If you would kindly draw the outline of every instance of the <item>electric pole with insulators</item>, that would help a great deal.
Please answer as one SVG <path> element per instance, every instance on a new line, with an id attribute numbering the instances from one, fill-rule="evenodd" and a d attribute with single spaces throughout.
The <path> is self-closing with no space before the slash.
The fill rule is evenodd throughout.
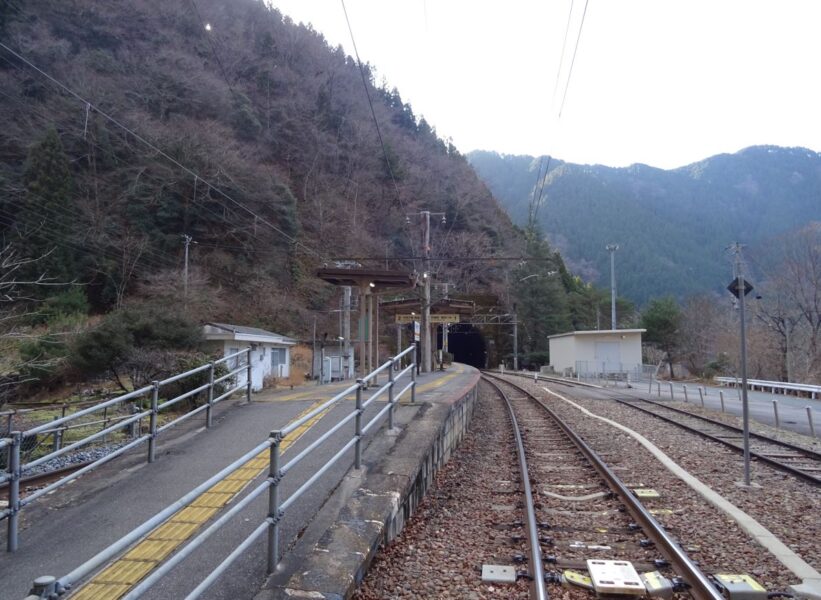
<path id="1" fill-rule="evenodd" d="M 188 284 L 189 262 L 189 247 L 191 243 L 197 243 L 193 241 L 192 236 L 183 233 L 184 249 L 184 268 L 183 275 L 184 293 L 184 297 L 187 301 L 188 295 Z"/>
<path id="2" fill-rule="evenodd" d="M 436 213 L 429 211 L 419 211 L 418 215 L 422 217 L 423 231 L 423 254 L 425 261 L 423 276 L 423 297 L 421 315 L 421 362 L 422 372 L 432 372 L 432 344 L 430 328 L 431 284 L 432 275 L 430 262 L 431 254 L 431 225 L 430 220 L 431 216 L 440 216 L 442 224 L 446 223 L 445 213 Z"/>

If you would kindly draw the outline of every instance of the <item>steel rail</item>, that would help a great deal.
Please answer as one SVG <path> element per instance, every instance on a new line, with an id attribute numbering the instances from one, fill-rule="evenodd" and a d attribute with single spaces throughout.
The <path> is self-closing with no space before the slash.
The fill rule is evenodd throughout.
<path id="1" fill-rule="evenodd" d="M 595 387 L 599 391 L 608 395 L 615 401 L 645 413 L 690 432 L 725 446 L 739 453 L 743 453 L 743 447 L 694 427 L 636 405 L 634 401 L 646 403 L 701 421 L 717 426 L 734 433 L 743 433 L 743 429 L 734 426 L 705 416 L 700 415 L 650 399 L 646 399 L 623 392 L 619 392 L 587 384 L 561 380 L 554 378 L 539 376 L 539 380 L 544 380 L 573 387 Z M 779 461 L 759 452 L 751 451 L 751 457 L 774 468 L 788 473 L 811 484 L 821 486 L 821 478 L 791 465 Z M 780 440 L 759 433 L 751 432 L 749 437 L 803 454 L 810 460 L 821 461 L 821 453 L 792 443 Z M 630 401 L 614 396 L 630 396 Z M 518 377 L 525 377 L 529 379 L 526 375 L 509 373 Z"/>
<path id="2" fill-rule="evenodd" d="M 531 581 L 530 590 L 530 597 L 539 600 L 548 600 L 545 583 L 542 554 L 529 474 L 522 436 L 511 404 L 507 396 L 495 382 L 485 376 L 484 380 L 495 388 L 506 404 L 514 432 L 520 469 L 525 503 L 527 526 L 527 533 L 529 548 L 529 561 Z"/>
<path id="3" fill-rule="evenodd" d="M 652 404 L 677 413 L 695 418 L 737 433 L 742 433 L 744 429 L 704 416 L 700 415 L 678 408 L 674 407 L 652 400 L 632 396 L 630 397 L 642 402 Z M 775 444 L 788 449 L 803 453 L 816 460 L 821 460 L 821 453 L 815 451 L 792 443 L 780 440 L 758 433 L 750 432 L 750 437 Z M 616 393 L 611 390 L 606 390 L 611 393 Z M 621 401 L 627 403 L 623 398 Z"/>
<path id="4" fill-rule="evenodd" d="M 685 430 L 725 446 L 739 453 L 743 453 L 743 447 L 692 426 L 680 422 L 637 405 L 632 402 L 617 398 L 613 398 L 615 401 L 679 427 Z M 755 459 L 817 486 L 821 486 L 821 478 L 792 466 L 751 450 L 750 455 Z M 750 433 L 751 437 L 762 440 L 800 452 L 812 459 L 821 460 L 821 455 L 812 451 L 788 443 L 782 444 L 777 440 L 760 435 Z M 689 412 L 669 407 L 649 401 L 638 399 L 688 416 L 703 420 L 712 424 L 719 425 L 730 431 L 737 432 L 741 430 L 708 418 L 704 418 Z"/>
<path id="5" fill-rule="evenodd" d="M 724 600 L 723 596 L 707 577 L 663 527 L 630 491 L 627 487 L 590 446 L 542 401 L 516 384 L 495 375 L 485 374 L 484 376 L 499 380 L 516 389 L 537 403 L 552 417 L 562 430 L 593 466 L 608 486 L 624 504 L 632 516 L 645 532 L 648 537 L 657 545 L 676 570 L 690 586 L 690 592 L 696 600 Z"/>
<path id="6" fill-rule="evenodd" d="M 734 433 L 743 433 L 742 429 L 726 423 L 652 400 L 612 390 L 596 388 L 601 392 L 606 394 L 621 404 L 633 408 L 709 440 L 723 445 L 739 453 L 743 453 L 743 447 L 692 426 L 680 422 L 636 405 L 633 400 L 646 403 L 723 428 Z M 791 465 L 779 461 L 758 452 L 751 451 L 750 455 L 759 461 L 814 485 L 821 486 L 821 478 Z M 750 432 L 750 437 L 805 455 L 808 459 L 821 461 L 821 454 L 810 449 L 787 442 L 775 439 L 762 434 Z M 539 379 L 566 385 L 570 387 L 578 387 L 578 383 L 541 376 Z M 617 395 L 628 395 L 632 400 L 614 397 Z M 525 375 L 510 373 L 519 377 L 528 377 Z M 581 384 L 582 387 L 590 387 L 589 384 Z"/>

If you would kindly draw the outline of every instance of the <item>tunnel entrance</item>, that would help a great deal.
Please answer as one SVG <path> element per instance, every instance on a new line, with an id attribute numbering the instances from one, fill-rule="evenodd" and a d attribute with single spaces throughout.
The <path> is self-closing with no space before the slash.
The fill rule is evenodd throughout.
<path id="1" fill-rule="evenodd" d="M 448 339 L 449 345 L 449 351 L 454 355 L 454 361 L 463 363 L 481 369 L 486 368 L 487 347 L 483 335 L 477 328 L 469 324 L 454 324 L 450 326 Z M 441 346 L 441 329 L 438 335 L 439 348 Z"/>

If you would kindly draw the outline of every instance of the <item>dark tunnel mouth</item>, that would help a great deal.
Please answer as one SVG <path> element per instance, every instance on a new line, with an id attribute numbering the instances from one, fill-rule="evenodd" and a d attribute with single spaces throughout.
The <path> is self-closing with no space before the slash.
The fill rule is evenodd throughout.
<path id="1" fill-rule="evenodd" d="M 485 369 L 487 349 L 483 334 L 475 326 L 468 324 L 454 324 L 449 327 L 448 341 L 449 351 L 453 356 L 454 361 L 466 364 L 479 369 Z M 441 328 L 438 328 L 437 337 L 437 346 L 441 348 Z"/>

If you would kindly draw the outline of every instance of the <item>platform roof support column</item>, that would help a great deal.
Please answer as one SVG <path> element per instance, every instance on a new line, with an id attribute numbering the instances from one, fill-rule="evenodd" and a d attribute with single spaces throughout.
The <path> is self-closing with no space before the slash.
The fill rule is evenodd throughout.
<path id="1" fill-rule="evenodd" d="M 358 329 L 359 361 L 359 365 L 357 373 L 359 378 L 364 377 L 367 372 L 366 337 L 367 300 L 368 296 L 368 285 L 360 287 L 359 308 L 359 325 Z"/>

